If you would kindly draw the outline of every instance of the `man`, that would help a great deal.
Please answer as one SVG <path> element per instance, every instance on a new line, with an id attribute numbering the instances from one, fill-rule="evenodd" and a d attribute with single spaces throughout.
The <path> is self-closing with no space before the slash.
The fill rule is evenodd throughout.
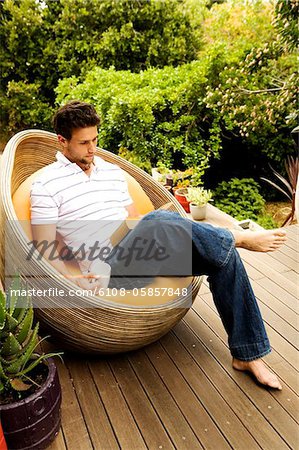
<path id="1" fill-rule="evenodd" d="M 97 287 L 107 286 L 132 287 L 132 274 L 126 272 L 127 268 L 123 258 L 118 258 L 111 246 L 110 237 L 124 219 L 138 216 L 128 192 L 123 172 L 117 167 L 95 156 L 99 118 L 93 106 L 83 102 L 73 101 L 61 107 L 54 116 L 54 126 L 61 149 L 56 155 L 57 161 L 46 168 L 40 178 L 31 187 L 31 218 L 35 240 L 54 242 L 57 230 L 76 256 L 84 253 L 85 258 L 77 257 L 83 276 L 77 283 L 85 289 L 90 289 L 90 281 Z M 154 236 L 156 250 L 167 249 L 167 256 L 156 257 L 155 265 L 140 261 L 134 266 L 134 283 L 141 279 L 144 284 L 148 276 L 167 275 L 172 265 L 170 256 L 174 255 L 174 261 L 180 261 L 182 273 L 185 265 L 181 262 L 183 257 L 192 258 L 192 273 L 207 275 L 214 301 L 228 335 L 228 341 L 233 360 L 233 367 L 238 370 L 251 372 L 261 384 L 282 390 L 280 382 L 266 367 L 261 358 L 271 351 L 259 309 L 247 275 L 236 248 L 241 247 L 254 251 L 269 252 L 277 249 L 286 241 L 285 232 L 281 229 L 259 232 L 227 230 L 182 218 L 178 214 L 165 211 L 154 211 L 141 219 L 136 228 L 122 239 L 121 244 L 124 248 L 132 247 L 141 235 L 146 243 Z M 93 262 L 89 258 L 94 249 L 90 244 L 96 237 L 99 244 L 96 248 L 98 255 L 104 247 L 107 251 Z M 63 260 L 51 262 L 64 276 L 70 276 Z M 191 229 L 191 246 L 182 246 L 182 239 L 186 244 Z M 45 251 L 44 256 L 50 259 L 49 251 Z"/>

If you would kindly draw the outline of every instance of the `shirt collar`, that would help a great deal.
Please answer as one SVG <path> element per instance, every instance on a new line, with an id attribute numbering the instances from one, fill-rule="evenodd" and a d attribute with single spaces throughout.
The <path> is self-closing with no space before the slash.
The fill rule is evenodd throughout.
<path id="1" fill-rule="evenodd" d="M 56 156 L 56 160 L 63 164 L 65 167 L 68 166 L 76 170 L 76 172 L 80 172 L 83 170 L 75 163 L 73 163 L 63 155 L 63 153 L 59 151 L 57 151 Z M 98 172 L 101 168 L 103 161 L 100 157 L 96 156 L 94 158 L 94 169 Z"/>

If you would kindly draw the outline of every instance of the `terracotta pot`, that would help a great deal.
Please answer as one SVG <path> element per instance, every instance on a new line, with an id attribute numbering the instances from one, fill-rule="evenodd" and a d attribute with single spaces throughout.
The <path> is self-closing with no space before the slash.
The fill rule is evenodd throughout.
<path id="1" fill-rule="evenodd" d="M 4 436 L 3 429 L 2 431 L 1 421 L 0 424 L 0 450 L 7 450 L 7 447 L 6 442 Z"/>
<path id="2" fill-rule="evenodd" d="M 204 206 L 199 206 L 192 203 L 190 203 L 190 211 L 193 219 L 196 220 L 202 220 L 206 218 L 206 211 L 207 207 L 206 203 Z"/>
<path id="3" fill-rule="evenodd" d="M 1 421 L 7 445 L 10 450 L 37 450 L 46 448 L 54 439 L 58 433 L 61 421 L 60 411 L 61 401 L 61 389 L 56 366 L 51 358 L 47 359 L 48 367 L 48 375 L 44 384 L 35 393 L 24 399 L 7 405 L 0 405 L 0 409 Z"/>
<path id="4" fill-rule="evenodd" d="M 175 197 L 179 202 L 187 213 L 190 213 L 190 209 L 189 206 L 190 202 L 187 200 L 186 195 L 188 192 L 189 191 L 185 188 L 179 188 L 174 191 L 174 195 Z"/>

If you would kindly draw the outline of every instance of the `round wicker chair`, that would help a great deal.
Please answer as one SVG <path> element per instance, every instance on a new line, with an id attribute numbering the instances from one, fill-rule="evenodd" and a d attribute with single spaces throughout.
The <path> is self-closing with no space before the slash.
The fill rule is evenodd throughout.
<path id="1" fill-rule="evenodd" d="M 47 290 L 52 289 L 51 294 L 42 297 L 35 306 L 37 315 L 44 328 L 66 348 L 92 353 L 115 353 L 137 349 L 158 339 L 167 332 L 185 315 L 195 298 L 201 285 L 202 277 L 166 278 L 157 277 L 151 287 L 173 287 L 173 293 L 167 296 L 145 297 L 138 293 L 133 296 L 131 291 L 126 291 L 125 296 L 119 295 L 107 298 L 92 295 L 86 296 L 78 294 L 74 297 L 63 298 L 55 294 L 62 290 L 66 292 L 77 287 L 73 282 L 64 278 L 44 259 L 25 260 L 28 253 L 28 243 L 31 239 L 31 229 L 28 214 L 21 211 L 19 191 L 29 178 L 38 170 L 54 161 L 58 146 L 56 135 L 41 130 L 25 130 L 12 137 L 6 146 L 0 162 L 0 192 L 1 196 L 2 238 L 0 261 L 1 278 L 3 282 L 17 272 L 28 283 L 28 287 Z M 151 209 L 157 209 L 168 203 L 168 208 L 185 216 L 185 212 L 171 194 L 142 170 L 121 158 L 105 150 L 98 149 L 98 156 L 121 167 L 128 175 L 129 190 L 135 202 L 134 194 L 131 190 L 131 185 L 137 182 L 145 201 L 141 201 L 141 214 Z M 29 193 L 27 185 L 27 194 L 22 193 L 21 202 L 27 211 L 29 203 Z M 182 288 L 188 288 L 188 295 L 175 295 L 182 292 Z M 78 273 L 77 267 L 71 269 L 74 273 Z"/>

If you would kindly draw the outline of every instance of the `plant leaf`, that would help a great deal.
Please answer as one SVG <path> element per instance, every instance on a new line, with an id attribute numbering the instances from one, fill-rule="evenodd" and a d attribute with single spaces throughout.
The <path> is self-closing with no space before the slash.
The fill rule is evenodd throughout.
<path id="1" fill-rule="evenodd" d="M 19 331 L 16 335 L 16 338 L 21 345 L 26 339 L 27 338 L 32 326 L 33 320 L 33 310 L 32 305 L 28 310 L 21 324 L 20 325 Z"/>
<path id="2" fill-rule="evenodd" d="M 6 312 L 5 308 L 2 303 L 2 301 L 0 301 L 0 331 L 4 329 L 6 320 Z"/>
<path id="3" fill-rule="evenodd" d="M 26 369 L 19 373 L 16 373 L 16 376 L 23 375 L 24 375 L 29 372 L 44 360 L 50 358 L 50 357 L 59 356 L 63 354 L 61 353 L 50 353 L 48 354 L 42 355 L 28 366 L 27 365 Z"/>
<path id="4" fill-rule="evenodd" d="M 17 327 L 18 323 L 18 321 L 7 312 L 6 313 L 6 319 L 5 330 L 12 331 Z"/>
<path id="5" fill-rule="evenodd" d="M 288 199 L 292 201 L 292 199 L 290 195 L 288 193 L 275 183 L 270 180 L 267 179 L 263 177 L 261 177 L 261 179 L 267 182 L 273 186 L 285 195 Z"/>
<path id="6" fill-rule="evenodd" d="M 7 377 L 0 361 L 0 379 L 7 380 L 8 380 L 8 377 Z"/>
<path id="7" fill-rule="evenodd" d="M 18 360 L 6 368 L 7 373 L 22 373 L 19 368 L 20 366 L 24 369 L 26 364 L 31 357 L 38 342 L 38 335 L 37 337 L 38 329 L 39 325 L 37 323 L 33 331 L 25 351 L 18 359 Z"/>
<path id="8" fill-rule="evenodd" d="M 6 306 L 6 298 L 5 294 L 1 289 L 0 291 L 0 303 L 3 307 L 4 309 Z"/>
<path id="9" fill-rule="evenodd" d="M 22 347 L 21 346 L 15 337 L 12 333 L 9 333 L 9 334 L 5 341 L 1 350 L 1 355 L 4 356 L 9 356 L 15 354 L 15 353 L 20 351 Z"/>
<path id="10" fill-rule="evenodd" d="M 17 391 L 25 391 L 29 389 L 32 385 L 24 383 L 20 378 L 15 378 L 10 380 L 10 384 L 13 389 Z"/>
<path id="11" fill-rule="evenodd" d="M 10 288 L 9 293 L 9 311 L 10 315 L 13 315 L 14 312 L 18 301 L 18 295 L 13 291 L 17 291 L 20 290 L 20 280 L 19 276 L 16 276 L 13 281 Z"/>

